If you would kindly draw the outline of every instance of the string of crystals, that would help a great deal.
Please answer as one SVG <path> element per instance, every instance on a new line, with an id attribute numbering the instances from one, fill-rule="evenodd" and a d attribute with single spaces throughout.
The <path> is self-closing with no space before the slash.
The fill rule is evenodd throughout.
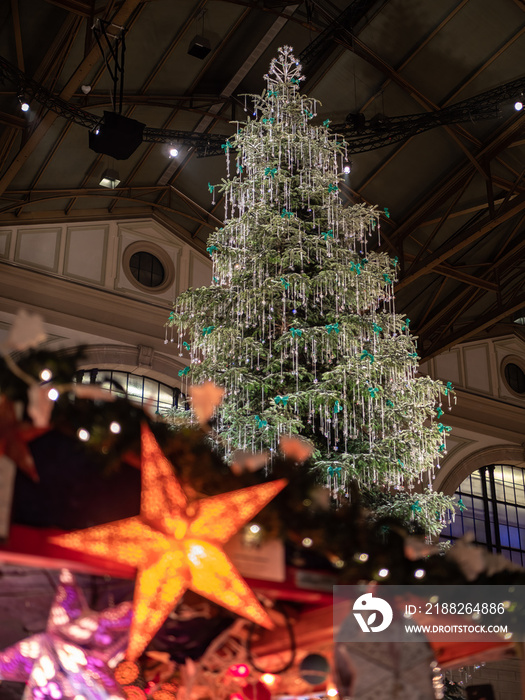
<path id="1" fill-rule="evenodd" d="M 410 492 L 417 484 L 431 485 L 448 433 L 439 428 L 435 410 L 445 389 L 441 383 L 417 375 L 417 351 L 408 320 L 395 313 L 393 290 L 397 263 L 382 252 L 369 250 L 369 241 L 379 228 L 379 211 L 363 203 L 344 208 L 338 192 L 348 154 L 346 143 L 328 129 L 329 120 L 315 126 L 318 102 L 300 93 L 301 67 L 287 46 L 271 62 L 263 95 L 250 96 L 254 107 L 224 146 L 228 177 L 217 187 L 225 199 L 225 224 L 210 235 L 207 250 L 213 262 L 212 286 L 186 292 L 179 297 L 167 323 L 178 331 L 179 349 L 189 351 L 190 367 L 182 379 L 193 384 L 210 378 L 227 390 L 226 398 L 218 413 L 217 429 L 225 451 L 278 449 L 280 436 L 299 433 L 315 443 L 315 464 L 322 469 L 334 494 L 345 491 L 351 478 L 363 486 L 377 485 Z M 435 501 L 427 495 L 428 506 L 412 515 L 419 520 L 432 522 L 434 530 L 448 521 L 451 502 L 444 496 Z"/>

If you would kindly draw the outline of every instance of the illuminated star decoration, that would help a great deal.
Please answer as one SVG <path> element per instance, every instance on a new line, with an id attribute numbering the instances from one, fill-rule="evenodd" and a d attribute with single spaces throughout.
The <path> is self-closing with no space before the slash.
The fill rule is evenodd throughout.
<path id="1" fill-rule="evenodd" d="M 221 547 L 287 484 L 283 479 L 189 502 L 170 464 L 147 426 L 142 426 L 142 486 L 141 515 L 50 538 L 54 544 L 131 565 L 138 569 L 133 606 L 134 612 L 127 655 L 128 660 L 137 660 L 173 608 L 188 588 L 218 604 L 265 627 L 272 628 L 272 622 Z"/>
<path id="2" fill-rule="evenodd" d="M 81 697 L 87 700 L 117 700 L 125 697 L 111 670 L 125 651 L 132 614 L 132 604 L 127 602 L 101 612 L 90 611 L 70 571 L 62 570 L 56 596 L 51 608 L 45 632 L 27 638 L 0 653 L 0 679 L 27 683 L 23 700 L 71 700 Z"/>

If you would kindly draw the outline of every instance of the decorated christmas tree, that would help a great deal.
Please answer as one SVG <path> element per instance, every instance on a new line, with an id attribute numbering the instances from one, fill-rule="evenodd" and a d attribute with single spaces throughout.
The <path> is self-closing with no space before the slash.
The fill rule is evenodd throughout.
<path id="1" fill-rule="evenodd" d="M 214 197 L 216 188 L 224 196 L 225 224 L 211 234 L 207 250 L 213 261 L 212 286 L 187 291 L 178 298 L 168 322 L 178 333 L 180 352 L 188 351 L 191 364 L 178 374 L 190 385 L 210 379 L 227 390 L 215 426 L 218 442 L 230 460 L 241 452 L 268 451 L 270 464 L 283 436 L 298 434 L 313 444 L 312 464 L 330 488 L 335 499 L 345 500 L 351 480 L 365 492 L 379 494 L 376 508 L 426 527 L 427 532 L 439 532 L 453 510 L 452 501 L 429 486 L 446 447 L 447 427 L 440 422 L 445 408 L 450 406 L 452 387 L 417 374 L 418 356 L 408 319 L 396 314 L 393 290 L 398 262 L 369 246 L 379 240 L 380 213 L 376 208 L 359 204 L 345 207 L 338 193 L 348 155 L 344 140 L 330 131 L 328 119 L 317 125 L 317 101 L 301 94 L 301 67 L 289 47 L 283 47 L 265 77 L 267 86 L 261 96 L 249 96 L 252 113 L 224 145 L 229 176 L 218 186 L 208 185 Z"/>

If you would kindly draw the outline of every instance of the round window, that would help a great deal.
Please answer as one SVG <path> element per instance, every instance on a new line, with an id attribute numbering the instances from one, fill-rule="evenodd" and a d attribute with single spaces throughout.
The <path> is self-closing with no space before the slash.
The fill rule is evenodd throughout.
<path id="1" fill-rule="evenodd" d="M 156 288 L 163 284 L 165 277 L 165 271 L 161 262 L 157 257 L 150 253 L 145 251 L 140 251 L 131 255 L 129 262 L 130 271 L 135 279 L 141 284 L 150 288 Z"/>
<path id="2" fill-rule="evenodd" d="M 510 389 L 511 389 L 518 394 L 525 394 L 525 373 L 520 366 L 509 361 L 504 368 L 504 373 L 505 379 Z"/>
<path id="3" fill-rule="evenodd" d="M 160 246 L 148 241 L 135 241 L 127 246 L 123 252 L 122 259 L 122 269 L 128 281 L 138 290 L 152 294 L 162 294 L 175 282 L 175 267 L 169 254 Z"/>

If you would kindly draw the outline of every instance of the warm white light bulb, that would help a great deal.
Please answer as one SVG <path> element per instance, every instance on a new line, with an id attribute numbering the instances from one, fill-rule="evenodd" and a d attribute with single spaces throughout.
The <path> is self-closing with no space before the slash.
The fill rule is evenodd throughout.
<path id="1" fill-rule="evenodd" d="M 54 388 L 53 388 L 49 390 L 48 394 L 48 398 L 53 401 L 55 401 L 57 400 L 59 396 L 59 392 Z"/>
<path id="2" fill-rule="evenodd" d="M 389 570 L 386 568 L 381 568 L 378 573 L 379 577 L 384 578 L 386 578 L 389 574 Z"/>
<path id="3" fill-rule="evenodd" d="M 118 422 L 114 421 L 109 426 L 111 432 L 115 434 L 117 434 L 121 432 L 121 426 Z"/>
<path id="4" fill-rule="evenodd" d="M 523 108 L 523 103 L 521 100 L 517 100 L 514 105 L 514 109 L 517 111 L 521 111 Z"/>
<path id="5" fill-rule="evenodd" d="M 24 112 L 28 112 L 30 108 L 30 106 L 27 102 L 23 101 L 21 104 L 21 110 Z"/>
<path id="6" fill-rule="evenodd" d="M 178 149 L 174 148 L 176 147 L 171 147 L 169 151 L 169 156 L 172 158 L 178 156 Z"/>
<path id="7" fill-rule="evenodd" d="M 273 685 L 276 679 L 276 678 L 273 674 L 269 673 L 266 673 L 261 676 L 260 680 L 266 685 Z"/>
<path id="8" fill-rule="evenodd" d="M 344 169 L 343 167 L 343 172 L 346 174 L 350 174 L 351 170 L 351 168 L 350 164 L 345 164 Z"/>
<path id="9" fill-rule="evenodd" d="M 40 373 L 40 378 L 44 381 L 48 381 L 52 378 L 52 374 L 51 370 L 47 369 L 43 369 Z"/>
<path id="10" fill-rule="evenodd" d="M 77 431 L 77 435 L 80 440 L 84 441 L 88 441 L 90 437 L 90 433 L 85 429 L 81 428 Z"/>

